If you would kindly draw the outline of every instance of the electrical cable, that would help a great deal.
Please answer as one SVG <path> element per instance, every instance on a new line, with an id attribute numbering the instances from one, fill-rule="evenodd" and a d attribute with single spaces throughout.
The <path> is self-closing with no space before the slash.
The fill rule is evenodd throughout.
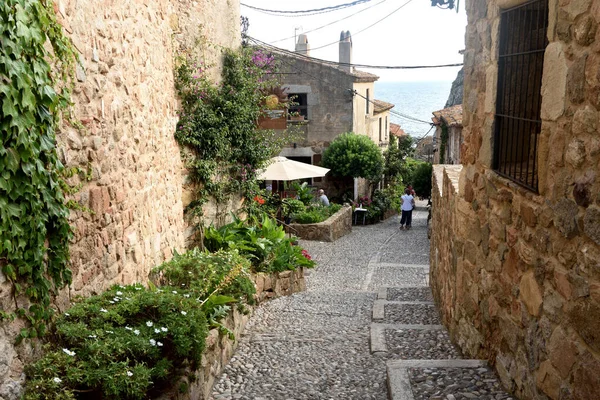
<path id="1" fill-rule="evenodd" d="M 240 3 L 241 5 L 254 10 L 261 12 L 275 14 L 305 14 L 312 13 L 331 12 L 365 3 L 373 0 L 355 0 L 354 2 L 325 7 L 324 8 L 307 10 L 275 10 L 265 9 L 249 5 L 244 3 Z"/>
<path id="2" fill-rule="evenodd" d="M 384 17 L 372 24 L 363 29 L 358 31 L 359 32 L 354 33 L 354 37 L 355 36 L 367 30 L 381 22 L 391 16 L 398 11 L 413 1 L 414 0 L 408 0 L 408 1 Z M 337 41 L 325 45 L 313 48 L 310 49 L 312 50 L 316 50 L 320 49 L 339 43 L 339 41 Z"/>
<path id="3" fill-rule="evenodd" d="M 383 0 L 378 3 L 374 4 L 359 11 L 355 13 L 349 15 L 345 17 L 319 27 L 303 32 L 304 33 L 310 33 L 316 31 L 347 19 L 367 10 L 383 3 L 387 1 L 388 0 Z M 295 35 L 289 37 L 276 40 L 269 43 L 270 44 L 276 43 L 293 38 L 297 37 Z"/>
<path id="4" fill-rule="evenodd" d="M 417 69 L 438 68 L 455 67 L 462 66 L 464 63 L 458 63 L 434 65 L 401 66 L 389 66 L 375 65 L 352 63 L 342 63 L 311 57 L 271 45 L 265 42 L 259 40 L 252 37 L 247 37 L 258 45 L 264 46 L 276 51 L 292 56 L 309 60 L 315 62 L 317 62 L 334 66 L 346 66 L 376 69 Z"/>

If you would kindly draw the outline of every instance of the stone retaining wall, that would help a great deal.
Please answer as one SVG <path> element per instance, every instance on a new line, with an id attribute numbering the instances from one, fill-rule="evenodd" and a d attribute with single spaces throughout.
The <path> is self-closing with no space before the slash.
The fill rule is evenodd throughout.
<path id="1" fill-rule="evenodd" d="M 159 400 L 205 400 L 209 399 L 215 380 L 220 376 L 233 354 L 246 324 L 254 307 L 248 307 L 250 313 L 244 315 L 235 309 L 225 321 L 224 325 L 234 332 L 237 341 L 233 341 L 222 335 L 215 329 L 211 329 L 206 340 L 206 348 L 202 358 L 201 367 L 194 375 L 194 379 L 190 382 L 189 378 L 184 381 L 189 388 L 188 392 L 184 394 L 176 392 L 178 388 L 174 388 L 174 392 L 160 397 Z M 256 287 L 255 297 L 257 305 L 265 301 L 305 290 L 304 267 L 294 271 L 287 271 L 271 274 L 257 274 L 253 276 Z"/>
<path id="2" fill-rule="evenodd" d="M 598 136 L 600 100 L 600 2 L 588 0 L 549 0 L 548 46 L 545 51 L 542 82 L 541 132 L 535 135 L 539 185 L 536 193 L 500 176 L 493 168 L 500 9 L 522 4 L 523 0 L 474 0 L 466 3 L 469 20 L 464 66 L 465 86 L 463 107 L 464 141 L 461 151 L 462 170 L 435 168 L 434 177 L 431 255 L 431 284 L 436 302 L 453 339 L 468 357 L 488 359 L 495 367 L 506 389 L 521 399 L 596 400 L 600 391 L 600 178 L 600 140 Z"/>
<path id="3" fill-rule="evenodd" d="M 301 224 L 293 223 L 289 225 L 292 229 L 292 233 L 300 238 L 308 240 L 315 240 L 332 242 L 349 233 L 352 231 L 352 206 L 346 205 L 325 221 L 320 223 L 310 224 Z"/>

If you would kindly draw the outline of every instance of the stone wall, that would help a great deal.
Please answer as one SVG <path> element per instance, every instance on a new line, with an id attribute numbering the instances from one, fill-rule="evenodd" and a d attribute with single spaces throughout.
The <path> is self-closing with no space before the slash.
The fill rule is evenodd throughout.
<path id="1" fill-rule="evenodd" d="M 76 166 L 91 173 L 89 181 L 82 176 L 74 177 L 70 183 L 84 185 L 73 198 L 92 211 L 73 211 L 70 220 L 74 230 L 74 237 L 70 247 L 73 284 L 59 296 L 55 305 L 60 309 L 67 307 L 71 296 L 98 293 L 114 283 L 146 282 L 149 269 L 171 258 L 173 250 L 183 251 L 186 227 L 183 214 L 183 201 L 185 174 L 179 148 L 174 138 L 178 107 L 173 74 L 175 52 L 195 50 L 198 58 L 215 67 L 210 72 L 216 78 L 219 74 L 219 54 L 208 43 L 229 47 L 239 46 L 239 2 L 208 0 L 83 1 L 79 0 L 55 0 L 55 10 L 59 21 L 79 52 L 81 64 L 77 69 L 73 100 L 72 118 L 83 126 L 78 128 L 65 123 L 58 135 L 58 152 L 61 160 L 67 167 Z M 12 343 L 22 324 L 18 321 L 0 326 L 0 400 L 17 398 L 22 378 L 22 361 L 30 357 L 30 350 L 24 346 L 15 348 Z M 3 310 L 8 311 L 13 307 L 9 291 L 1 289 L 0 296 Z"/>
<path id="2" fill-rule="evenodd" d="M 325 221 L 320 223 L 306 224 L 302 224 L 294 223 L 290 224 L 291 230 L 292 233 L 300 238 L 308 240 L 317 240 L 321 241 L 332 242 L 352 231 L 352 206 L 346 205 Z"/>
<path id="3" fill-rule="evenodd" d="M 598 135 L 600 71 L 600 2 L 588 0 L 549 0 L 549 44 L 546 50 L 542 83 L 542 129 L 538 139 L 536 163 L 539 167 L 539 193 L 534 193 L 497 174 L 492 167 L 500 9 L 524 2 L 519 0 L 467 1 L 468 25 L 465 58 L 465 98 L 463 104 L 464 141 L 461 151 L 463 167 L 458 180 L 437 171 L 434 190 L 431 280 L 435 299 L 453 338 L 468 356 L 487 358 L 496 368 L 506 388 L 522 399 L 595 399 L 600 388 L 600 244 L 600 140 Z"/>

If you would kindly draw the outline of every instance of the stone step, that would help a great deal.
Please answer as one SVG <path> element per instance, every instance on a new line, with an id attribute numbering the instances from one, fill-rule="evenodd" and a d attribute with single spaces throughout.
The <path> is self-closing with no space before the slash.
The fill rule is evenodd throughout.
<path id="1" fill-rule="evenodd" d="M 422 301 L 394 301 L 382 300 L 378 299 L 373 303 L 372 318 L 374 320 L 381 320 L 385 319 L 385 306 L 389 304 L 394 305 L 413 305 L 417 304 L 424 305 L 434 306 L 434 302 Z"/>
<path id="2" fill-rule="evenodd" d="M 370 327 L 370 339 L 371 353 L 387 353 L 388 351 L 385 335 L 385 330 L 443 330 L 446 328 L 442 325 L 424 325 L 394 324 L 376 323 L 372 323 Z"/>
<path id="3" fill-rule="evenodd" d="M 414 400 L 413 390 L 414 388 L 410 378 L 411 369 L 425 369 L 429 370 L 437 368 L 452 369 L 464 369 L 466 368 L 475 369 L 481 374 L 487 373 L 490 377 L 495 374 L 488 367 L 487 362 L 483 360 L 463 359 L 455 359 L 451 360 L 394 360 L 386 362 L 388 393 L 388 400 Z M 464 389 L 463 385 L 457 384 L 457 393 L 460 393 L 462 398 L 471 398 L 476 399 L 481 397 Z M 453 393 L 448 396 L 444 395 L 438 397 L 445 400 L 454 398 Z M 486 382 L 489 386 L 492 382 Z M 493 379 L 486 379 L 486 381 L 490 381 Z"/>

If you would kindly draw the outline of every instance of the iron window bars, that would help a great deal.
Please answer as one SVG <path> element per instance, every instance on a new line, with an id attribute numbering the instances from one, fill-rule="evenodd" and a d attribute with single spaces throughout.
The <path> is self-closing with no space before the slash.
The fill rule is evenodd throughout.
<path id="1" fill-rule="evenodd" d="M 495 121 L 494 156 L 494 168 L 496 172 L 535 192 L 538 190 L 538 175 L 537 154 L 538 138 L 541 131 L 541 88 L 544 54 L 547 45 L 548 7 L 548 0 L 533 0 L 501 12 L 498 72 L 498 85 Z"/>

